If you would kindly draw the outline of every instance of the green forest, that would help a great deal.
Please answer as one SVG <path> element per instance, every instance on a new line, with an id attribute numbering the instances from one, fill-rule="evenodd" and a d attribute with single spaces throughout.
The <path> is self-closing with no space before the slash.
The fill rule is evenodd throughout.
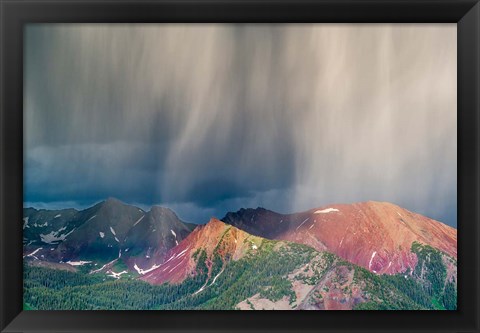
<path id="1" fill-rule="evenodd" d="M 291 304 L 296 303 L 296 296 L 292 289 L 292 282 L 285 277 L 296 269 L 310 262 L 320 255 L 325 265 L 316 267 L 316 272 L 313 277 L 303 278 L 308 284 L 315 284 L 323 278 L 326 272 L 334 267 L 344 266 L 354 270 L 354 282 L 364 285 L 369 301 L 355 305 L 355 310 L 456 309 L 457 298 L 456 283 L 447 282 L 447 270 L 442 258 L 442 254 L 433 248 L 416 243 L 412 244 L 412 251 L 417 254 L 419 261 L 414 272 L 395 275 L 377 275 L 343 260 L 328 252 L 320 253 L 306 246 L 293 243 L 277 248 L 274 241 L 264 241 L 255 255 L 250 253 L 238 261 L 228 260 L 224 261 L 216 250 L 213 255 L 213 262 L 210 274 L 206 265 L 207 253 L 200 249 L 194 256 L 197 263 L 196 274 L 187 278 L 182 284 L 166 284 L 154 286 L 131 277 L 116 280 L 103 274 L 89 274 L 82 272 L 72 272 L 24 265 L 24 310 L 150 310 L 207 309 L 235 309 L 237 304 L 258 293 L 263 297 L 275 301 L 287 296 Z"/>

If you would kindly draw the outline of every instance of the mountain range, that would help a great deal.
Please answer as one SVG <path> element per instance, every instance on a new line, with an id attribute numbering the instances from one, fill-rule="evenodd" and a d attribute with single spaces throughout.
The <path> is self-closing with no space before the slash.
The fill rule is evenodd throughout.
<path id="1" fill-rule="evenodd" d="M 456 258 L 457 254 L 457 230 L 439 222 L 409 211 L 390 203 L 370 201 L 348 205 L 333 205 L 294 214 L 283 215 L 262 208 L 252 209 L 242 209 L 234 213 L 228 213 L 222 220 L 254 235 L 270 239 L 286 240 L 307 245 L 312 247 L 319 251 L 329 251 L 351 262 L 368 269 L 375 273 L 385 273 L 392 274 L 404 272 L 408 268 L 413 270 L 417 263 L 417 258 L 411 251 L 410 247 L 414 241 L 432 246 Z"/>
<path id="2" fill-rule="evenodd" d="M 280 214 L 263 208 L 247 209 L 227 213 L 221 220 L 214 218 L 202 226 L 183 222 L 171 209 L 155 206 L 147 211 L 111 198 L 86 209 L 44 210 L 25 208 L 23 221 L 25 274 L 25 304 L 34 309 L 320 309 L 456 309 L 457 263 L 457 231 L 453 228 L 390 203 L 376 202 L 331 205 L 293 214 Z M 130 303 L 116 302 L 115 297 L 105 300 L 105 292 L 124 285 L 130 292 L 123 295 L 125 299 L 133 298 Z M 148 293 L 156 296 L 147 303 L 144 288 L 152 288 Z M 45 290 L 45 279 L 63 288 L 50 287 Z M 89 288 L 89 298 L 80 297 L 82 288 Z M 73 290 L 78 290 L 78 297 L 72 304 L 71 297 Z M 40 294 L 46 303 L 39 301 Z"/>

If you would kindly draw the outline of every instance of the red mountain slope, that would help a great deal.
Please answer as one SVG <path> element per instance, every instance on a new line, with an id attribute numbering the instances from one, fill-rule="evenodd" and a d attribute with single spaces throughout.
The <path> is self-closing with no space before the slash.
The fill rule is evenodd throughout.
<path id="1" fill-rule="evenodd" d="M 386 273 L 390 274 L 405 272 L 408 268 L 412 269 L 417 263 L 416 255 L 410 251 L 411 244 L 415 241 L 432 246 L 456 258 L 457 254 L 457 230 L 439 222 L 409 211 L 393 204 L 382 202 L 364 202 L 353 204 L 338 204 L 310 210 L 306 212 L 286 215 L 278 214 L 261 208 L 253 209 L 243 209 L 235 213 L 230 213 L 226 215 L 223 221 L 255 235 L 271 239 L 286 240 L 309 245 L 320 251 L 324 250 L 332 252 L 353 263 L 366 268 L 375 273 Z"/>
<path id="2" fill-rule="evenodd" d="M 165 262 L 156 268 L 145 274 L 141 279 L 153 284 L 161 284 L 165 282 L 176 283 L 182 282 L 186 278 L 191 275 L 195 274 L 195 261 L 194 257 L 200 249 L 206 251 L 206 262 L 209 272 L 209 277 L 213 259 L 214 250 L 217 250 L 224 262 L 227 256 L 233 260 L 237 260 L 243 257 L 246 253 L 248 249 L 256 249 L 261 242 L 261 238 L 250 235 L 245 232 L 224 223 L 214 218 L 213 217 L 207 225 L 198 226 L 195 230 L 176 246 L 167 253 Z"/>

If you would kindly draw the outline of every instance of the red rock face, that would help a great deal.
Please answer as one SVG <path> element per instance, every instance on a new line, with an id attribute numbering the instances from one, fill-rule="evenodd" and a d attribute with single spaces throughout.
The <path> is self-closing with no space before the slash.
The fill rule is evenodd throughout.
<path id="1" fill-rule="evenodd" d="M 199 249 L 205 250 L 207 254 L 206 266 L 210 269 L 215 248 L 223 259 L 227 257 L 237 260 L 243 256 L 251 245 L 246 239 L 254 237 L 250 235 L 279 240 L 285 240 L 308 245 L 320 251 L 329 251 L 353 263 L 379 274 L 388 274 L 403 273 L 408 269 L 413 270 L 417 263 L 416 255 L 411 252 L 411 244 L 415 241 L 432 246 L 456 258 L 457 254 L 457 231 L 453 228 L 436 221 L 389 203 L 366 202 L 349 205 L 341 204 L 315 209 L 305 212 L 287 215 L 282 215 L 263 209 L 249 209 L 230 214 L 224 219 L 228 224 L 213 218 L 207 225 L 199 226 L 178 245 L 168 251 L 162 264 L 150 268 L 140 279 L 153 284 L 161 284 L 165 282 L 180 283 L 186 278 L 195 274 L 196 263 L 192 255 Z"/>
<path id="2" fill-rule="evenodd" d="M 206 264 L 209 269 L 209 276 L 215 248 L 224 260 L 227 256 L 234 260 L 240 259 L 245 253 L 250 243 L 244 240 L 254 237 L 245 232 L 224 223 L 216 219 L 211 219 L 209 223 L 205 225 L 199 226 L 189 235 L 175 247 L 170 250 L 166 256 L 166 260 L 157 268 L 152 270 L 141 277 L 141 279 L 152 284 L 161 284 L 165 282 L 175 283 L 179 283 L 189 276 L 194 275 L 196 263 L 193 254 L 200 249 L 206 251 L 207 257 Z"/>
<path id="3" fill-rule="evenodd" d="M 325 250 L 334 253 L 351 262 L 366 268 L 375 273 L 395 274 L 414 268 L 417 262 L 416 255 L 410 251 L 411 244 L 415 241 L 432 246 L 456 258 L 457 254 L 457 230 L 439 222 L 409 211 L 393 204 L 378 202 L 365 202 L 349 205 L 345 204 L 331 205 L 301 213 L 286 215 L 276 214 L 262 209 L 241 211 L 225 216 L 225 221 L 255 235 L 272 239 L 291 241 L 308 245 L 320 251 Z"/>

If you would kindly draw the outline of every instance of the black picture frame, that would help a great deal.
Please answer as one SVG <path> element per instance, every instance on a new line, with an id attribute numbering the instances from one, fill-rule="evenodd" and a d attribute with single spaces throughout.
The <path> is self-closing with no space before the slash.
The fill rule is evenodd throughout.
<path id="1" fill-rule="evenodd" d="M 136 332 L 237 331 L 267 332 L 272 331 L 364 332 L 479 332 L 479 326 L 479 175 L 479 135 L 480 7 L 478 0 L 389 0 L 382 1 L 346 0 L 309 1 L 277 0 L 268 1 L 250 0 L 216 1 L 212 0 L 142 1 L 59 1 L 1 0 L 1 80 L 0 147 L 0 249 L 1 281 L 0 326 L 2 332 L 72 332 L 127 331 Z M 196 22 L 230 23 L 237 22 L 320 22 L 369 23 L 457 23 L 458 33 L 458 279 L 458 311 L 348 311 L 289 311 L 122 311 L 22 311 L 22 249 L 23 157 L 22 109 L 23 95 L 23 27 L 32 22 L 107 22 L 111 23 Z"/>

